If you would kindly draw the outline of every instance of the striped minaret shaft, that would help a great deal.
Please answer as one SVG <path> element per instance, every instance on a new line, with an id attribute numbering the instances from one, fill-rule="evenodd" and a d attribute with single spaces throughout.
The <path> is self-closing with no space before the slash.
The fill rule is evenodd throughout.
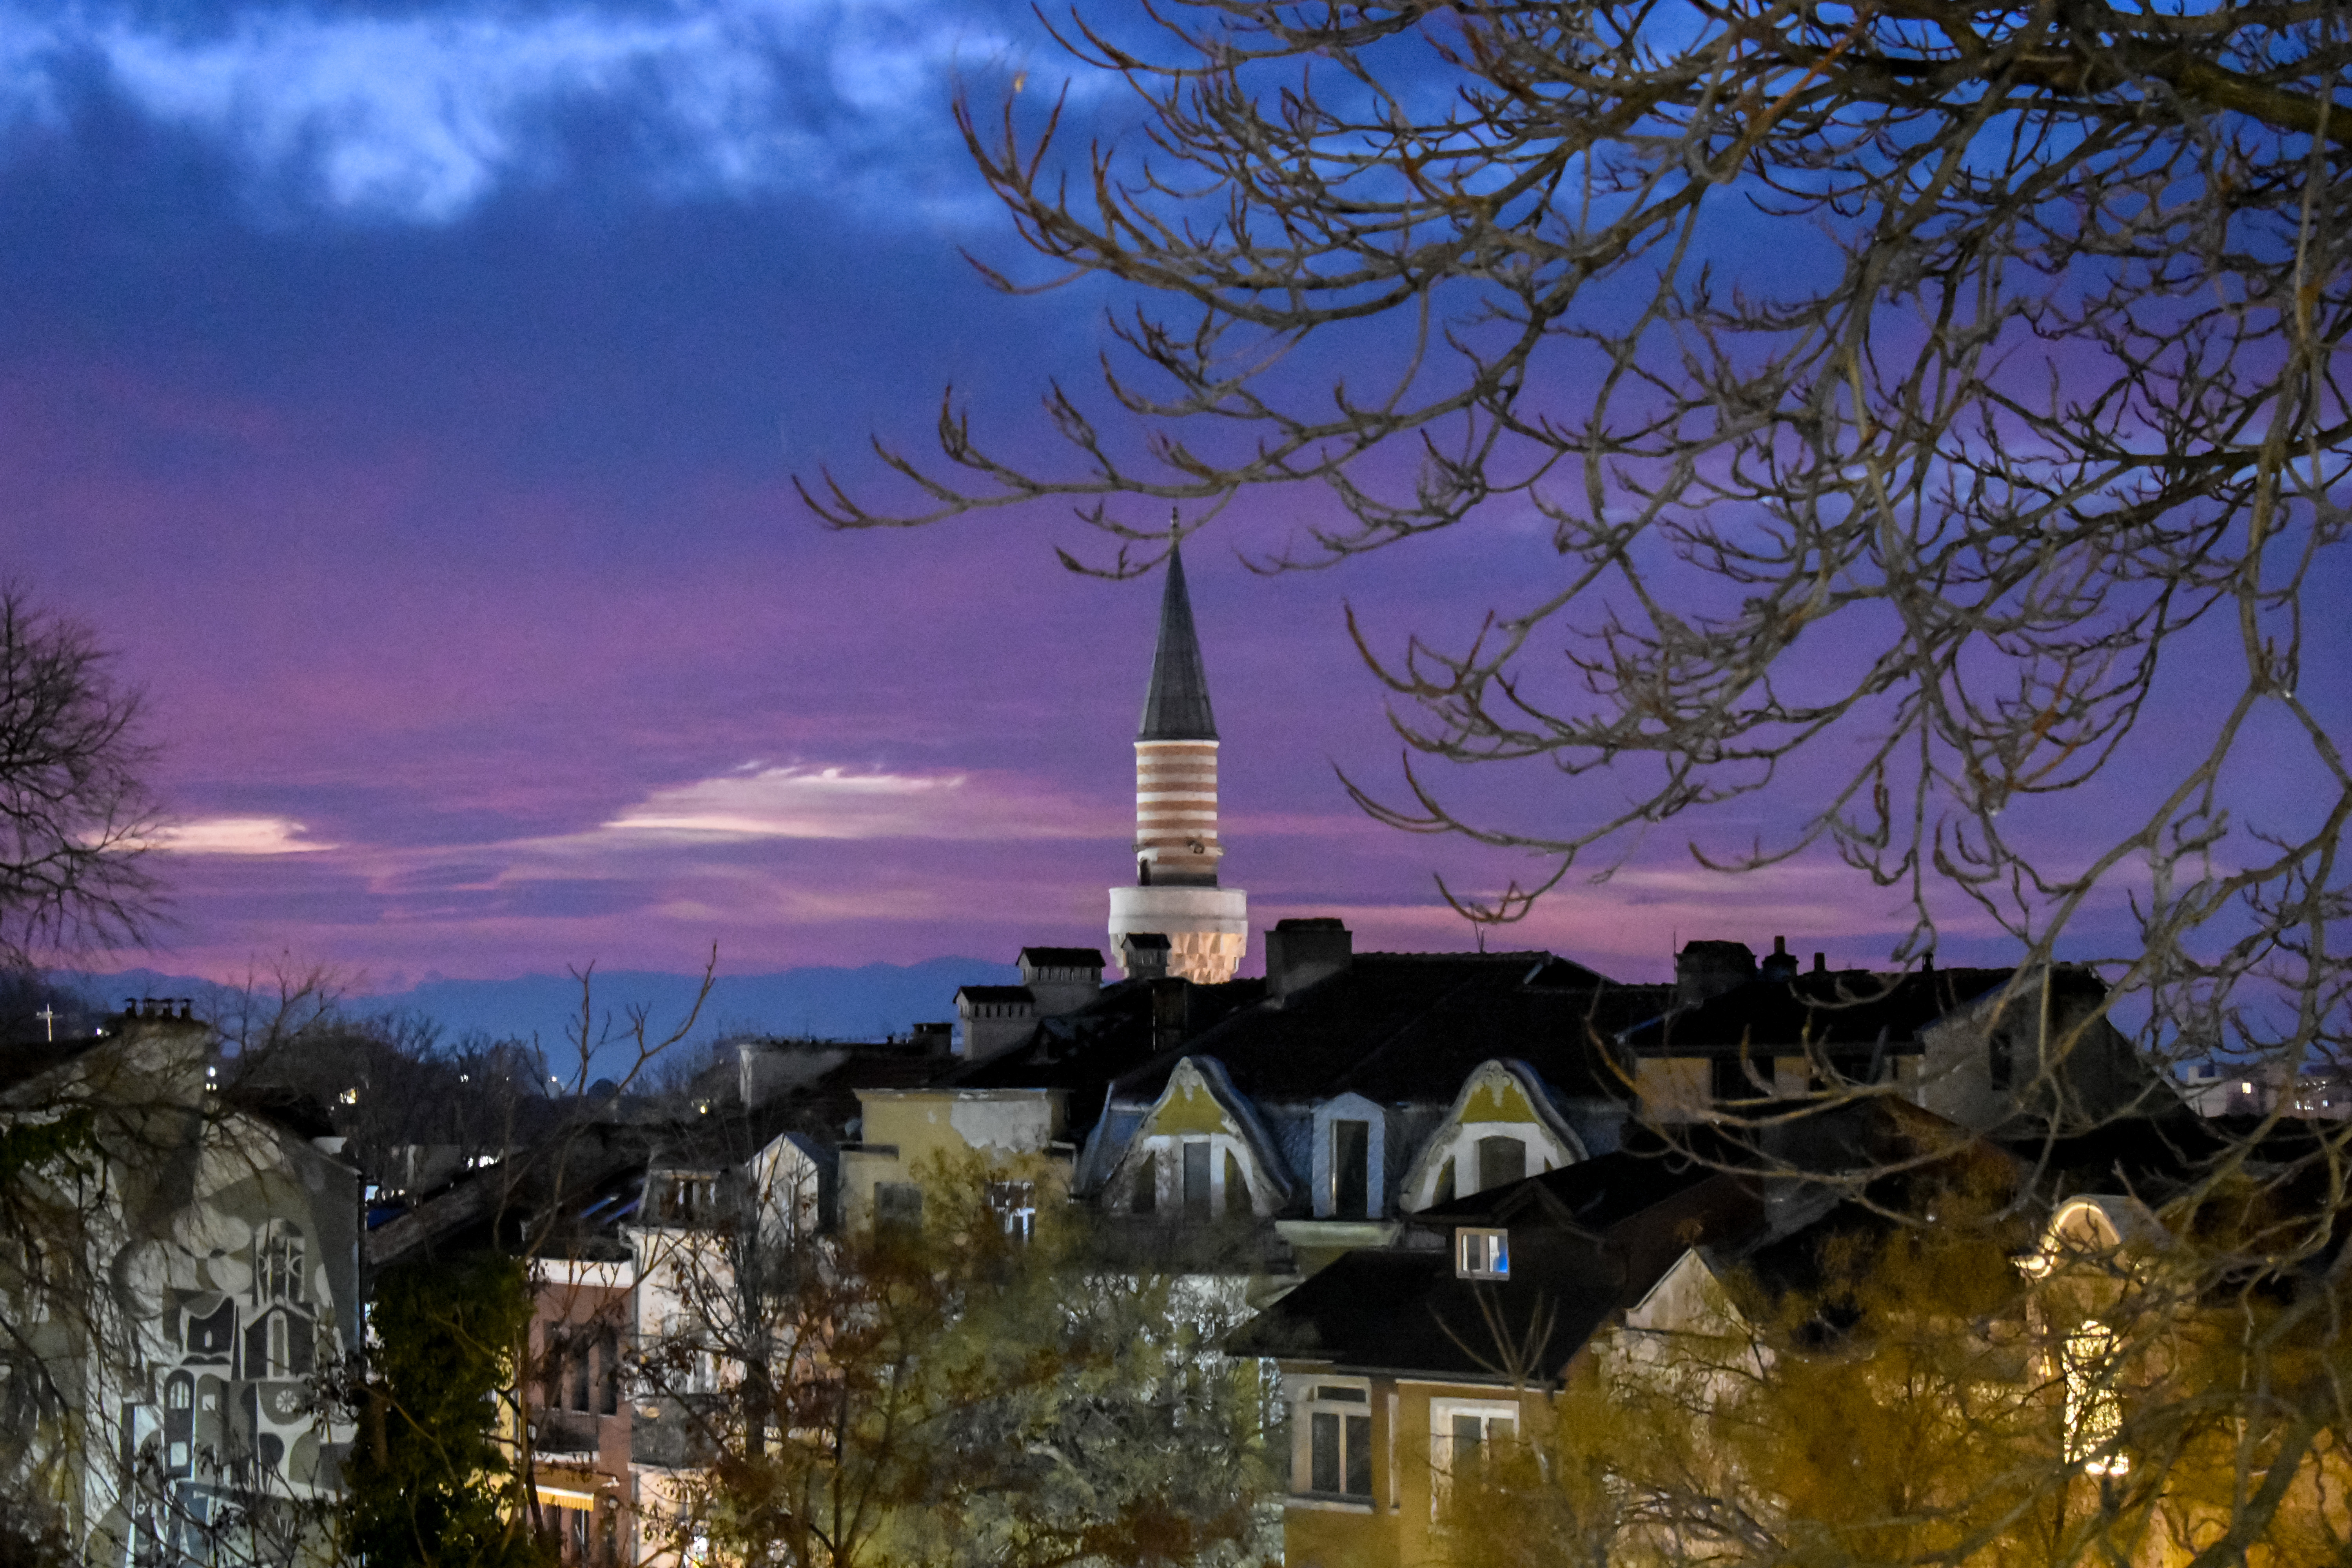
<path id="1" fill-rule="evenodd" d="M 1150 883 L 1214 885 L 1222 847 L 1218 838 L 1217 741 L 1140 741 L 1137 742 L 1136 846 L 1140 880 Z"/>
<path id="2" fill-rule="evenodd" d="M 1171 551 L 1150 681 L 1137 739 L 1137 879 L 1141 885 L 1215 886 L 1222 848 L 1218 834 L 1217 735 L 1180 552 Z"/>

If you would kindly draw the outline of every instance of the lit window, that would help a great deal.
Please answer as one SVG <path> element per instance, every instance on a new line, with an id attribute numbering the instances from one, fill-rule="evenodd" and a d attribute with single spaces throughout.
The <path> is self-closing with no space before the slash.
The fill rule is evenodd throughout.
<path id="1" fill-rule="evenodd" d="M 989 1183 L 988 1204 L 997 1215 L 1005 1234 L 1024 1243 L 1033 1237 L 1035 1215 L 1034 1183 L 1026 1181 Z"/>
<path id="2" fill-rule="evenodd" d="M 2121 1404 L 2112 1382 L 2115 1331 L 2096 1320 L 2086 1320 L 2065 1338 L 2062 1353 L 2066 1392 L 2066 1458 L 2083 1463 L 2086 1474 L 2118 1476 L 2128 1473 L 2129 1457 L 2111 1450 L 2121 1426 Z"/>
<path id="3" fill-rule="evenodd" d="M 1477 1279 L 1500 1279 L 1509 1278 L 1507 1232 L 1502 1229 L 1465 1228 L 1456 1229 L 1456 1278 Z"/>

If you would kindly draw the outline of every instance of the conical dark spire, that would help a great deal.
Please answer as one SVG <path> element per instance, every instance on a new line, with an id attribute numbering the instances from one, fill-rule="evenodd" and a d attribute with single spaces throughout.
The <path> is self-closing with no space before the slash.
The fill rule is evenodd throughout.
<path id="1" fill-rule="evenodd" d="M 1138 741 L 1214 741 L 1217 737 L 1203 667 L 1178 547 L 1171 546 L 1161 606 L 1157 646 L 1138 736 Z"/>

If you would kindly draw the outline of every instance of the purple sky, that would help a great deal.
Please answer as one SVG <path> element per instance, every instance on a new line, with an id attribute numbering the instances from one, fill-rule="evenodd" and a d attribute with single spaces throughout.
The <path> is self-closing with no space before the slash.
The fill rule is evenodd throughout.
<path id="1" fill-rule="evenodd" d="M 193 21 L 178 6 L 0 5 L 0 526 L 8 570 L 44 602 L 90 623 L 149 693 L 163 792 L 183 823 L 165 868 L 175 902 L 162 950 L 118 960 L 228 979 L 282 952 L 342 965 L 373 988 L 565 967 L 693 968 L 714 941 L 727 971 L 1013 952 L 1022 942 L 1100 942 L 1106 887 L 1129 868 L 1131 736 L 1150 656 L 1157 582 L 1105 584 L 1060 572 L 1051 548 L 1089 540 L 1057 516 L 983 519 L 908 534 L 828 535 L 793 500 L 789 478 L 829 460 L 856 472 L 869 430 L 919 445 L 945 382 L 976 396 L 987 429 L 1036 450 L 1046 378 L 1088 373 L 1105 294 L 996 297 L 957 255 L 1021 261 L 949 123 L 951 85 L 1065 70 L 1024 8 L 978 0 L 695 4 L 230 5 Z M 1558 571 L 1538 529 L 1506 520 L 1336 573 L 1258 579 L 1231 552 L 1283 537 L 1286 498 L 1258 496 L 1187 554 L 1224 750 L 1228 881 L 1250 889 L 1254 919 L 1340 913 L 1368 947 L 1463 947 L 1468 931 L 1434 897 L 1433 870 L 1492 886 L 1506 863 L 1370 825 L 1345 800 L 1333 763 L 1384 786 L 1397 778 L 1378 689 L 1345 640 L 1347 600 L 1384 637 L 1470 626 L 1488 603 Z M 1674 936 L 1721 935 L 1877 960 L 1899 925 L 1891 898 L 1824 866 L 1732 883 L 1697 870 L 1668 834 L 1608 888 L 1564 893 L 1509 940 L 1569 952 L 1632 979 L 1663 973 Z M 1538 820 L 1578 820 L 1604 807 L 1605 784 L 1530 780 L 1501 797 Z"/>

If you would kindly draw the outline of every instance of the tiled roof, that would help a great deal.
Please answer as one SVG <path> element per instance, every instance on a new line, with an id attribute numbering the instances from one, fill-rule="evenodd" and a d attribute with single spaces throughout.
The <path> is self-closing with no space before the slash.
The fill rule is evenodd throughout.
<path id="1" fill-rule="evenodd" d="M 1595 974 L 1591 990 L 1523 984 L 1532 976 L 1565 979 L 1561 962 L 1539 952 L 1495 954 L 1359 954 L 1347 968 L 1273 1006 L 1247 1009 L 1153 1062 L 1118 1085 L 1122 1096 L 1153 1099 L 1180 1056 L 1210 1055 L 1222 1061 L 1242 1092 L 1268 1101 L 1318 1100 L 1350 1090 L 1383 1103 L 1448 1100 L 1480 1062 L 1496 1058 L 1526 1059 L 1552 1086 L 1571 1097 L 1621 1097 L 1623 1089 L 1594 1042 L 1661 1008 L 1670 987 L 1618 987 Z"/>
<path id="2" fill-rule="evenodd" d="M 1019 955 L 1019 963 L 1040 968 L 1087 968 L 1100 969 L 1104 963 L 1103 954 L 1097 949 L 1071 947 L 1024 947 Z"/>
<path id="3" fill-rule="evenodd" d="M 958 988 L 955 995 L 959 1001 L 969 1000 L 975 1003 L 997 1005 L 1013 1005 L 1034 1003 L 1033 993 L 1024 985 L 964 985 Z"/>
<path id="4" fill-rule="evenodd" d="M 1311 1277 L 1228 1340 L 1229 1353 L 1328 1362 L 1337 1367 L 1440 1375 L 1471 1381 L 1507 1381 L 1514 1370 L 1540 1380 L 1553 1378 L 1611 1315 L 1640 1301 L 1688 1247 L 1698 1241 L 1744 1240 L 1763 1228 L 1763 1209 L 1735 1177 L 1684 1161 L 1619 1152 L 1480 1196 L 1509 1216 L 1509 1278 L 1487 1282 L 1456 1279 L 1448 1220 L 1475 1225 L 1495 1215 L 1428 1211 L 1424 1217 L 1447 1233 L 1435 1247 L 1360 1250 Z M 1538 1364 L 1512 1369 L 1512 1342 L 1534 1351 Z"/>
<path id="5" fill-rule="evenodd" d="M 1058 1089 L 1066 1090 L 1073 1136 L 1082 1136 L 1101 1112 L 1105 1088 L 1114 1079 L 1150 1061 L 1163 1049 L 1162 1021 L 1154 1014 L 1158 987 L 1184 1003 L 1183 1017 L 1165 1021 L 1167 1028 L 1195 1035 L 1264 996 L 1264 982 L 1250 978 L 1215 985 L 1191 985 L 1180 981 L 1128 981 L 1108 985 L 1095 1001 L 1073 1015 L 1042 1020 L 1029 1042 L 980 1062 L 957 1066 L 936 1078 L 939 1086 L 982 1089 Z"/>
<path id="6" fill-rule="evenodd" d="M 1714 1177 L 1718 1169 L 1635 1129 L 1625 1149 L 1585 1160 L 1501 1187 L 1431 1206 L 1403 1217 L 1410 1226 L 1447 1229 L 1455 1225 L 1511 1225 L 1524 1218 L 1538 1224 L 1566 1224 L 1596 1235 L 1612 1228 L 1638 1214 Z"/>

